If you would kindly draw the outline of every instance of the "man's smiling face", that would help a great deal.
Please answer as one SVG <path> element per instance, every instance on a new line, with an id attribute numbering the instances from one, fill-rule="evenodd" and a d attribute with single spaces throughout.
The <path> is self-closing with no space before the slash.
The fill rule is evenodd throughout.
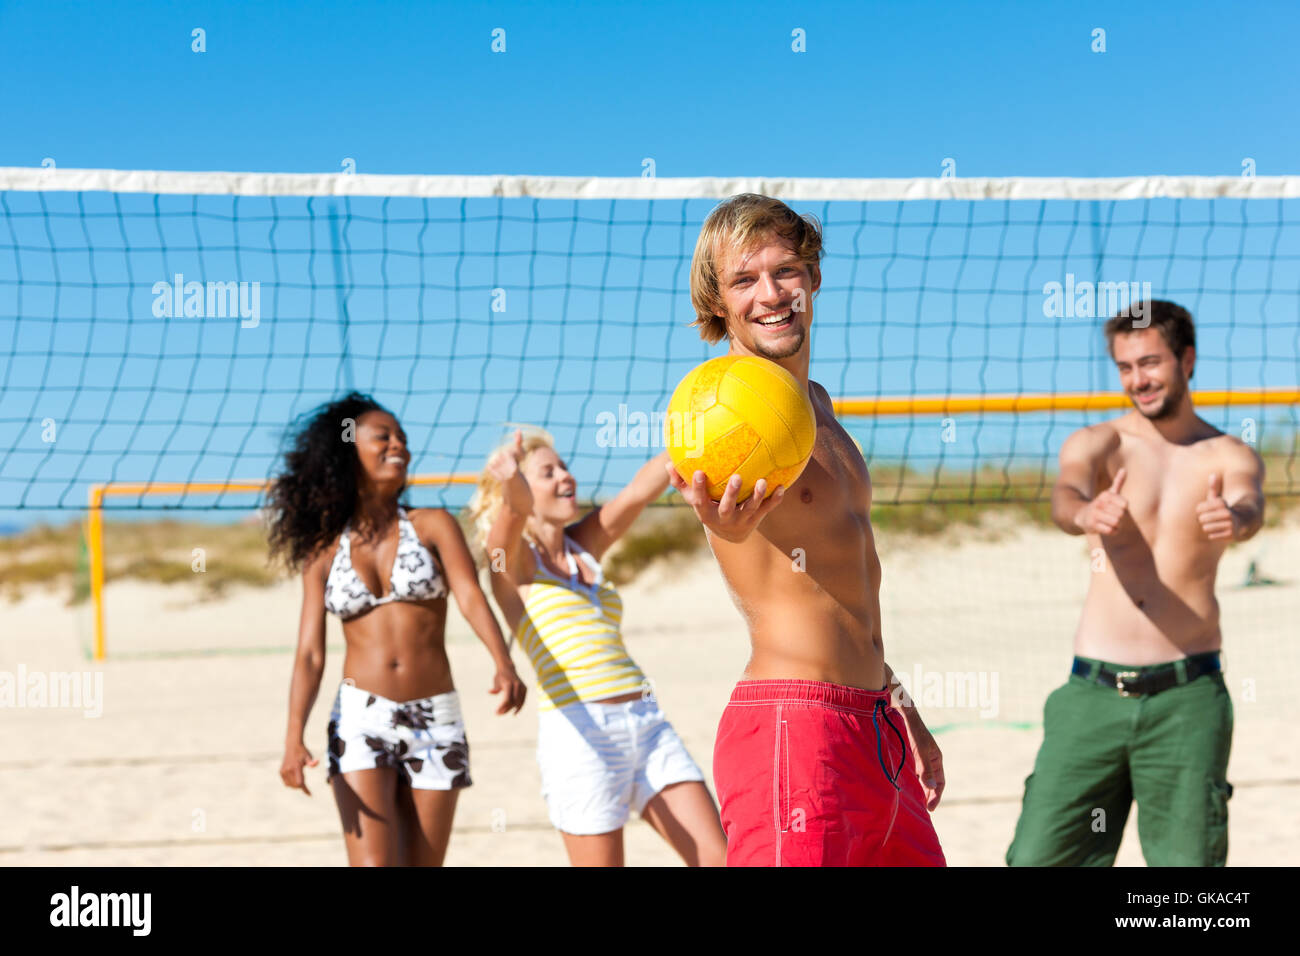
<path id="1" fill-rule="evenodd" d="M 1158 329 L 1150 327 L 1116 335 L 1111 348 L 1124 391 L 1140 414 L 1151 420 L 1161 420 L 1174 415 L 1187 392 L 1188 383 L 1195 360 L 1195 347 L 1188 346 L 1181 361 L 1173 352 Z"/>
<path id="2" fill-rule="evenodd" d="M 745 251 L 722 249 L 719 258 L 719 287 L 726 313 L 720 313 L 726 322 L 733 353 L 751 354 L 777 361 L 798 354 L 805 344 L 812 319 L 813 296 L 821 284 L 819 267 L 798 260 L 791 242 L 771 233 L 758 244 Z"/>

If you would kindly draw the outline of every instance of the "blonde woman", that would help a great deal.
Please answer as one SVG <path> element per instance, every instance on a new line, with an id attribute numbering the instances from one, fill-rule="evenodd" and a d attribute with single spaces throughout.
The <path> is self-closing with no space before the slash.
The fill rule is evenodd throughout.
<path id="1" fill-rule="evenodd" d="M 723 865 L 726 843 L 717 808 L 703 781 L 703 775 L 649 692 L 650 682 L 628 654 L 621 637 L 622 604 L 616 588 L 601 575 L 600 559 L 647 505 L 667 488 L 666 453 L 647 463 L 615 498 L 581 518 L 576 501 L 576 482 L 546 435 L 516 430 L 513 441 L 492 454 L 470 507 L 480 545 L 491 569 L 491 588 L 507 623 L 537 671 L 539 696 L 538 761 L 550 819 L 561 833 L 573 866 L 621 866 L 624 862 L 623 828 L 633 810 L 659 832 L 688 865 Z"/>

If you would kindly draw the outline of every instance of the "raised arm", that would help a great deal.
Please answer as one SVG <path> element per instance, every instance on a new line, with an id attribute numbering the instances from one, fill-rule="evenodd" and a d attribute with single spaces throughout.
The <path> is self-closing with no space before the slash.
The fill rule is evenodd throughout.
<path id="1" fill-rule="evenodd" d="M 448 586 L 462 615 L 488 650 L 497 668 L 491 692 L 505 694 L 496 713 L 503 714 L 512 709 L 517 713 L 524 703 L 526 688 L 516 671 L 500 627 L 479 585 L 472 557 L 460 526 L 452 515 L 441 509 L 422 509 L 412 512 L 412 520 L 420 537 L 434 545 L 441 559 L 448 581 Z"/>
<path id="2" fill-rule="evenodd" d="M 665 451 L 644 464 L 629 483 L 609 501 L 599 506 L 574 525 L 569 534 L 597 560 L 628 530 L 645 507 L 665 491 L 669 483 L 666 467 L 670 462 L 669 454 Z"/>
<path id="3" fill-rule="evenodd" d="M 303 569 L 303 596 L 298 644 L 295 656 L 290 691 L 289 718 L 285 741 L 285 752 L 280 772 L 283 783 L 292 788 L 299 788 L 310 796 L 303 770 L 304 766 L 315 767 L 320 761 L 312 757 L 304 741 L 305 725 L 318 694 L 325 664 L 326 653 L 324 591 L 325 581 L 332 559 L 332 549 L 322 549 Z"/>
<path id="4" fill-rule="evenodd" d="M 521 584 L 525 569 L 522 563 L 523 540 L 522 534 L 533 507 L 532 493 L 520 470 L 520 463 L 524 457 L 522 432 L 516 429 L 513 447 L 500 451 L 490 459 L 487 469 L 502 485 L 503 503 L 486 538 L 485 544 L 494 592 L 502 592 L 501 584 L 515 589 Z M 499 603 L 502 594 L 498 593 Z"/>
<path id="5" fill-rule="evenodd" d="M 522 432 L 516 429 L 513 447 L 499 451 L 489 461 L 487 469 L 502 484 L 503 502 L 484 542 L 492 592 L 512 631 L 524 614 L 524 607 L 519 595 L 519 586 L 530 581 L 534 570 L 532 558 L 523 545 L 523 531 L 533 506 L 532 493 L 519 468 L 524 455 Z"/>
<path id="6" fill-rule="evenodd" d="M 1061 529 L 1071 535 L 1090 533 L 1108 535 L 1117 531 L 1127 514 L 1127 502 L 1120 493 L 1127 473 L 1124 468 L 1118 469 L 1109 487 L 1098 493 L 1095 485 L 1097 476 L 1106 458 L 1119 448 L 1119 435 L 1112 427 L 1102 424 L 1081 429 L 1073 433 L 1062 446 L 1059 456 L 1059 471 L 1052 497 L 1052 519 Z"/>

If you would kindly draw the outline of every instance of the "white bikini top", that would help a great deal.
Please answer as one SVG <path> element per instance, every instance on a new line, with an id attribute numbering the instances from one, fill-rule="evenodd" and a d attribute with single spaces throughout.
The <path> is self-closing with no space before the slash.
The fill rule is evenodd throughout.
<path id="1" fill-rule="evenodd" d="M 568 585 L 570 589 L 582 595 L 594 604 L 600 605 L 599 593 L 605 582 L 602 567 L 597 560 L 565 533 L 563 541 L 567 563 L 570 574 Z M 532 541 L 525 539 L 532 551 L 538 572 L 557 581 L 563 581 L 551 573 L 543 562 L 538 549 Z M 593 572 L 594 580 L 589 586 L 580 577 L 574 555 L 575 550 Z"/>
<path id="2" fill-rule="evenodd" d="M 396 601 L 424 601 L 447 596 L 448 589 L 429 551 L 421 542 L 404 509 L 398 508 L 399 541 L 390 576 L 390 593 L 382 598 L 375 597 L 356 572 L 351 562 L 349 530 L 346 526 L 340 537 L 339 544 L 326 581 L 324 600 L 326 610 L 346 621 L 374 607 Z"/>

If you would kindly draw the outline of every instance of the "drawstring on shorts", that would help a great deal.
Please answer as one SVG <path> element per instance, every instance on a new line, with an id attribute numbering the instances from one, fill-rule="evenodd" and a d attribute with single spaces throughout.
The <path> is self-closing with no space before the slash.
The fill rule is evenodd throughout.
<path id="1" fill-rule="evenodd" d="M 889 717 L 886 707 L 886 701 L 877 699 L 872 712 L 872 718 L 877 740 L 878 759 L 887 778 L 897 791 L 902 789 L 897 782 L 905 763 L 907 750 L 905 738 Z M 902 753 L 897 771 L 891 774 L 888 766 L 885 761 L 878 717 L 883 714 L 886 723 L 899 739 Z"/>

